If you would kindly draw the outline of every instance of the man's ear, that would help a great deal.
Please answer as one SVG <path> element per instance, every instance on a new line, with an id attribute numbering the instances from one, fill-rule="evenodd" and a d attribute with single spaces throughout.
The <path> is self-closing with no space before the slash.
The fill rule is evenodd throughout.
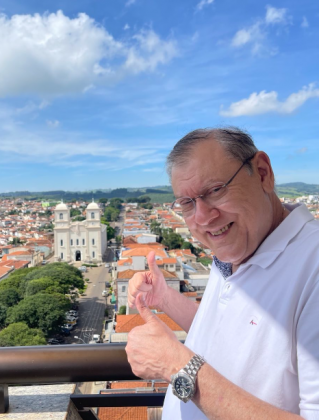
<path id="1" fill-rule="evenodd" d="M 257 174 L 260 178 L 260 181 L 263 189 L 266 193 L 270 193 L 274 191 L 275 182 L 274 175 L 269 157 L 268 156 L 265 152 L 261 151 L 259 151 L 256 155 L 254 161 L 255 159 L 255 170 L 257 170 Z"/>

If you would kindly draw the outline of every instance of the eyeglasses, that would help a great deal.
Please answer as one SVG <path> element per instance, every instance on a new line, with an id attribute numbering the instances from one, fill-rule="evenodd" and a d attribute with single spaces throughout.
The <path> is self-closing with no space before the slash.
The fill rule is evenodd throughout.
<path id="1" fill-rule="evenodd" d="M 189 197 L 182 197 L 175 200 L 171 206 L 171 209 L 177 210 L 181 210 L 185 218 L 190 217 L 195 214 L 196 208 L 196 200 L 199 198 L 203 200 L 208 206 L 212 206 L 217 205 L 219 200 L 224 197 L 227 191 L 227 187 L 233 180 L 240 171 L 247 163 L 253 159 L 255 155 L 245 160 L 240 167 L 230 179 L 229 181 L 223 184 L 217 184 L 210 188 L 203 194 L 197 196 L 193 198 Z"/>

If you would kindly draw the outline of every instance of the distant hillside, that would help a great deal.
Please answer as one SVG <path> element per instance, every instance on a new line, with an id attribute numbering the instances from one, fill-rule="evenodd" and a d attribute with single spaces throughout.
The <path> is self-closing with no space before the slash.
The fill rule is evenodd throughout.
<path id="1" fill-rule="evenodd" d="M 162 203 L 172 201 L 173 197 L 171 186 L 165 186 L 163 187 L 159 187 L 135 188 L 137 189 L 129 188 L 120 188 L 112 190 L 106 190 L 76 191 L 76 192 L 60 190 L 52 191 L 31 192 L 29 191 L 20 191 L 4 193 L 0 193 L 0 198 L 22 198 L 34 201 L 41 200 L 53 200 L 60 201 L 62 198 L 64 201 L 79 200 L 90 201 L 93 197 L 96 201 L 101 198 L 114 198 L 116 197 L 124 199 L 138 197 L 145 195 L 150 196 L 153 202 Z"/>
<path id="2" fill-rule="evenodd" d="M 319 194 L 319 185 L 313 184 L 308 184 L 300 182 L 296 182 L 294 183 L 288 183 L 276 185 L 277 192 L 280 197 L 284 196 L 289 197 L 296 197 L 304 195 L 314 195 Z"/>
<path id="3" fill-rule="evenodd" d="M 59 201 L 62 199 L 65 201 L 78 200 L 90 201 L 93 197 L 96 201 L 101 198 L 114 198 L 116 197 L 124 199 L 138 197 L 145 195 L 149 196 L 153 202 L 156 202 L 161 204 L 165 202 L 172 202 L 174 198 L 171 186 L 158 186 L 154 187 L 127 188 L 109 189 L 95 189 L 83 191 L 74 191 L 76 192 L 60 190 L 36 192 L 20 191 L 4 193 L 0 193 L 0 198 L 23 198 L 31 200 L 50 200 L 48 199 Z M 301 182 L 281 184 L 276 185 L 277 192 L 280 197 L 295 197 L 312 194 L 319 194 L 319 185 L 302 183 Z"/>

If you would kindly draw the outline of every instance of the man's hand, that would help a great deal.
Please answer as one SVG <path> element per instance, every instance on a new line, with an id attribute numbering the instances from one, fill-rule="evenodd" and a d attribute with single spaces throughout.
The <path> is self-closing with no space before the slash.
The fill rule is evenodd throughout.
<path id="1" fill-rule="evenodd" d="M 147 306 L 154 306 L 163 309 L 164 302 L 168 287 L 162 273 L 158 267 L 155 260 L 155 252 L 150 252 L 147 258 L 150 271 L 146 272 L 139 272 L 135 274 L 129 282 L 128 293 L 128 303 L 130 308 L 136 307 L 136 298 L 138 294 L 142 294 L 145 302 Z"/>
<path id="2" fill-rule="evenodd" d="M 145 325 L 134 328 L 129 334 L 126 349 L 128 360 L 131 365 L 133 373 L 137 376 L 146 379 L 163 379 L 170 383 L 170 376 L 177 372 L 189 362 L 194 353 L 178 341 L 174 333 L 153 313 L 150 310 L 143 301 L 143 293 L 139 293 L 134 301 L 141 316 L 145 322 Z"/>

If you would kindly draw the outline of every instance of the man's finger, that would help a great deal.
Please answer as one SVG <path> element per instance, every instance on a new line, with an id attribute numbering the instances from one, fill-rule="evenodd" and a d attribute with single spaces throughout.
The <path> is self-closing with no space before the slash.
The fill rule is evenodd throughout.
<path id="1" fill-rule="evenodd" d="M 152 274 L 157 276 L 162 274 L 156 263 L 155 254 L 155 253 L 156 252 L 152 251 L 148 254 L 147 259 L 149 268 Z"/>
<path id="2" fill-rule="evenodd" d="M 143 294 L 141 293 L 139 294 L 138 294 L 135 300 L 135 304 L 137 309 L 143 320 L 147 323 L 151 321 L 157 320 L 157 318 L 154 314 L 145 303 L 144 301 Z"/>

